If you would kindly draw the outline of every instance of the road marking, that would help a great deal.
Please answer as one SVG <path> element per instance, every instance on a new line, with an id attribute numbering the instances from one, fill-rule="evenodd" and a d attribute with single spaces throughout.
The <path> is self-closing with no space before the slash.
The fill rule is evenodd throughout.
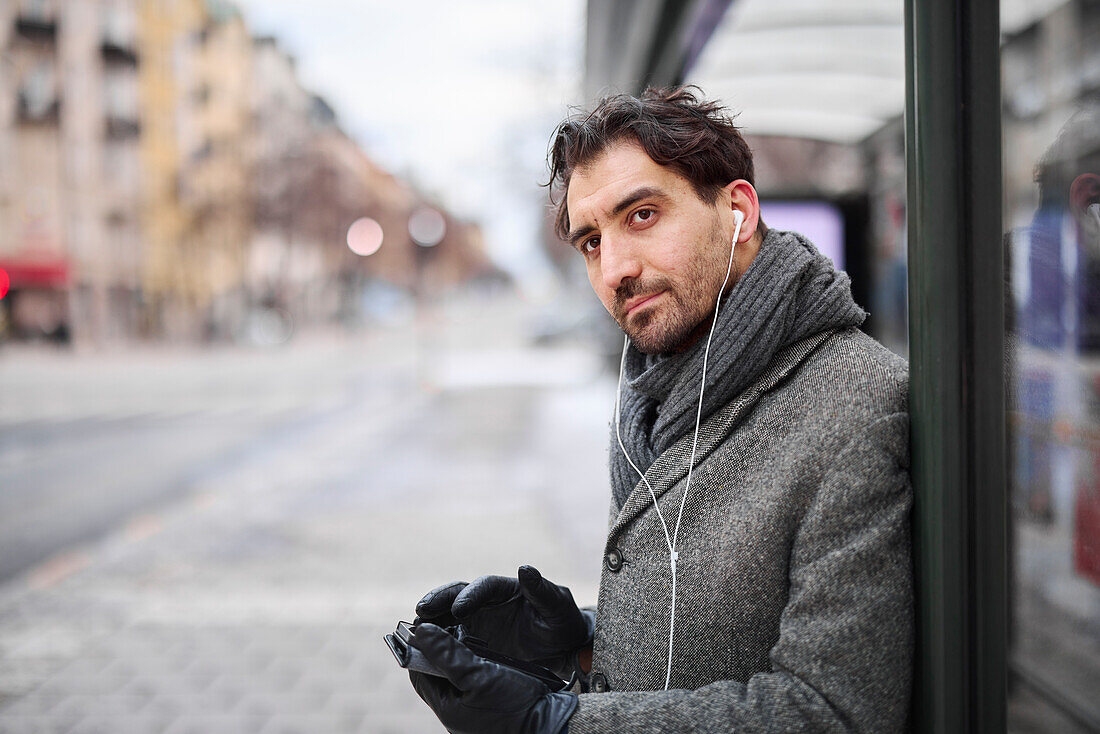
<path id="1" fill-rule="evenodd" d="M 80 551 L 74 551 L 59 554 L 36 566 L 27 574 L 27 584 L 33 589 L 44 589 L 55 585 L 66 578 L 88 566 L 91 560 L 89 555 Z"/>
<path id="2" fill-rule="evenodd" d="M 217 502 L 219 498 L 216 492 L 209 490 L 203 490 L 191 496 L 191 503 L 192 507 L 203 510 L 214 506 Z"/>
<path id="3" fill-rule="evenodd" d="M 158 515 L 150 514 L 143 514 L 132 518 L 126 525 L 123 530 L 123 535 L 126 540 L 130 542 L 138 542 L 157 534 L 163 529 L 163 524 L 162 520 Z"/>

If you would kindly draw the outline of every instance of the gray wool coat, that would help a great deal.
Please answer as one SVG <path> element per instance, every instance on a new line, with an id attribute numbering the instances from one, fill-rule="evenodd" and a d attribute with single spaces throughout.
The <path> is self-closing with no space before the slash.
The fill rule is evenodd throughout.
<path id="1" fill-rule="evenodd" d="M 663 691 L 668 653 L 671 575 L 666 542 L 648 490 L 640 481 L 609 525 L 596 617 L 590 693 L 581 694 L 568 732 L 892 732 L 906 728 L 914 640 L 909 524 L 908 364 L 857 328 L 821 332 L 782 349 L 758 380 L 701 426 L 696 467 L 679 532 L 676 634 L 670 690 Z M 671 532 L 684 490 L 692 437 L 689 433 L 660 456 L 647 472 Z"/>

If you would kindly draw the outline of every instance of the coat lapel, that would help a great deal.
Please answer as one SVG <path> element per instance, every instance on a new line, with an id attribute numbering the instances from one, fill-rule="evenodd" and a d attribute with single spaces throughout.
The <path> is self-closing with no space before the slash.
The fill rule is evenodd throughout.
<path id="1" fill-rule="evenodd" d="M 706 420 L 700 428 L 695 462 L 696 468 L 746 415 L 758 399 L 788 375 L 815 349 L 837 330 L 827 330 L 801 340 L 778 352 L 762 374 L 730 403 Z M 644 474 L 658 499 L 687 475 L 692 446 L 693 436 L 689 431 L 658 457 Z M 644 481 L 639 481 L 613 521 L 608 536 L 608 545 L 623 527 L 653 504 L 653 499 Z"/>

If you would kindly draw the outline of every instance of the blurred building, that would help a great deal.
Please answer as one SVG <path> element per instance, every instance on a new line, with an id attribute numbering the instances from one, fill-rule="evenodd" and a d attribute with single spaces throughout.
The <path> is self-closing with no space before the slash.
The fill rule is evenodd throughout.
<path id="1" fill-rule="evenodd" d="M 315 175 L 313 143 L 318 129 L 334 125 L 330 115 L 316 114 L 314 98 L 299 82 L 293 57 L 279 47 L 275 37 L 253 39 L 253 75 L 251 104 L 254 126 L 252 144 L 254 229 L 249 248 L 246 286 L 261 303 L 286 306 L 320 271 L 319 262 L 309 254 L 317 250 L 314 239 L 306 231 L 303 209 L 311 204 L 308 200 Z"/>
<path id="2" fill-rule="evenodd" d="M 84 3 L 22 2 L 0 3 L 0 162 L 0 266 L 9 272 L 11 287 L 5 311 L 9 331 L 64 338 L 68 323 L 67 289 L 74 273 L 74 260 L 88 258 L 103 242 L 100 193 L 85 186 L 101 165 L 103 131 L 93 110 L 103 78 L 99 54 L 97 13 Z M 93 289 L 90 277 L 75 284 L 83 294 Z M 99 282 L 100 297 L 104 296 L 104 283 Z"/>
<path id="3" fill-rule="evenodd" d="M 475 226 L 448 220 L 447 236 L 428 253 L 408 236 L 409 217 L 426 203 L 414 189 L 379 168 L 340 128 L 332 107 L 299 83 L 293 59 L 271 38 L 253 38 L 237 6 L 224 0 L 0 0 L 0 251 L 0 265 L 11 277 L 11 293 L 0 302 L 0 338 L 50 337 L 99 343 L 143 337 L 238 339 L 258 312 L 276 313 L 288 324 L 309 325 L 345 318 L 365 284 L 378 279 L 410 292 L 425 282 L 460 283 L 491 269 Z M 384 226 L 385 245 L 371 257 L 356 256 L 345 243 L 349 225 L 361 217 L 371 217 Z"/>
<path id="4" fill-rule="evenodd" d="M 144 335 L 187 333 L 192 314 L 198 306 L 202 280 L 197 258 L 188 256 L 187 240 L 190 234 L 191 217 L 180 195 L 185 171 L 185 150 L 189 156 L 198 146 L 194 113 L 198 58 L 194 48 L 206 22 L 204 0 L 178 0 L 168 3 L 157 0 L 140 0 L 138 8 L 138 47 L 141 60 L 139 75 L 142 126 L 140 138 L 143 180 L 140 203 L 144 245 L 141 271 L 142 317 L 139 332 Z"/>
<path id="5" fill-rule="evenodd" d="M 205 317 L 201 328 L 205 337 L 230 337 L 235 325 L 242 321 L 247 305 L 243 287 L 252 222 L 250 142 L 252 134 L 250 99 L 252 80 L 252 41 L 239 10 L 228 2 L 206 0 L 206 20 L 195 42 L 196 59 L 194 85 L 191 90 L 193 125 L 185 148 L 181 198 L 190 215 L 186 246 L 197 309 Z"/>
<path id="6" fill-rule="evenodd" d="M 446 224 L 442 240 L 429 249 L 417 246 L 408 232 L 412 214 L 423 207 L 443 211 L 425 200 L 415 189 L 378 166 L 337 124 L 336 116 L 324 100 L 303 88 L 297 78 L 294 59 L 272 38 L 256 38 L 253 43 L 253 131 L 252 146 L 254 225 L 246 280 L 252 305 L 258 309 L 274 309 L 304 324 L 347 318 L 362 290 L 379 281 L 411 293 L 426 284 L 438 289 L 465 282 L 491 270 L 478 228 L 443 214 Z M 383 234 L 381 246 L 370 256 L 358 256 L 345 244 L 350 224 L 366 216 L 379 223 Z"/>
<path id="7" fill-rule="evenodd" d="M 372 165 L 362 149 L 340 129 L 334 111 L 324 100 L 303 87 L 298 80 L 294 59 L 274 38 L 266 37 L 253 40 L 252 114 L 254 125 L 252 144 L 253 177 L 251 190 L 254 217 L 246 281 L 250 302 L 254 309 L 272 311 L 305 325 L 339 318 L 347 296 L 345 271 L 367 266 L 344 244 L 350 223 L 370 212 L 376 219 L 405 210 L 410 195 L 394 198 L 388 189 L 397 186 L 396 181 L 366 182 L 362 170 Z"/>
<path id="8" fill-rule="evenodd" d="M 77 287 L 71 300 L 73 328 L 98 340 L 114 340 L 135 333 L 138 317 L 142 252 L 141 192 L 143 183 L 141 148 L 143 110 L 139 88 L 138 21 L 136 0 L 103 0 L 97 8 L 95 3 L 62 3 L 69 13 L 78 4 L 88 16 L 61 20 L 63 34 L 71 33 L 74 50 L 87 50 L 84 34 L 91 35 L 92 59 L 84 55 L 64 62 L 67 69 L 88 68 L 67 87 L 62 103 L 96 88 L 91 75 L 101 74 L 98 98 L 91 95 L 82 101 L 80 115 L 61 115 L 75 154 L 86 147 L 102 150 L 101 171 L 81 171 L 74 183 L 79 197 L 101 195 L 99 222 L 87 221 L 87 230 L 103 237 L 96 248 L 94 237 L 76 237 L 84 246 L 77 259 Z M 92 139 L 87 130 L 99 131 L 100 142 Z"/>
<path id="9" fill-rule="evenodd" d="M 0 179 L 0 263 L 13 281 L 6 308 L 11 333 L 67 339 L 73 331 L 97 340 L 113 340 L 133 333 L 138 319 L 142 250 L 139 194 L 142 180 L 139 143 L 141 127 L 137 41 L 137 11 L 134 0 L 105 0 L 75 3 L 49 0 L 22 0 L 0 4 L 0 46 L 5 70 L 0 111 L 0 147 L 5 163 Z"/>
<path id="10" fill-rule="evenodd" d="M 345 237 L 348 224 L 362 217 L 372 218 L 382 226 L 382 246 L 370 257 L 358 257 L 345 247 L 335 259 L 329 258 L 328 267 L 339 270 L 341 282 L 356 290 L 380 282 L 429 300 L 462 285 L 483 280 L 508 280 L 507 276 L 490 261 L 479 226 L 451 215 L 438 203 L 424 196 L 413 187 L 383 169 L 368 157 L 343 133 L 334 129 L 317 138 L 317 148 L 330 171 L 315 191 L 324 192 L 327 186 L 338 190 L 342 196 L 336 199 L 345 223 L 339 237 Z M 426 215 L 439 228 L 426 239 L 417 240 L 415 220 Z"/>

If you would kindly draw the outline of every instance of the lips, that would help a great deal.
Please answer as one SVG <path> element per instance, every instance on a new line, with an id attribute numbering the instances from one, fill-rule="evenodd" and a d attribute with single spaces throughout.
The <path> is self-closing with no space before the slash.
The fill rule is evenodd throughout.
<path id="1" fill-rule="evenodd" d="M 630 314 L 639 308 L 649 303 L 665 292 L 663 290 L 656 293 L 648 295 L 638 296 L 629 300 L 624 304 L 628 316 Z"/>

